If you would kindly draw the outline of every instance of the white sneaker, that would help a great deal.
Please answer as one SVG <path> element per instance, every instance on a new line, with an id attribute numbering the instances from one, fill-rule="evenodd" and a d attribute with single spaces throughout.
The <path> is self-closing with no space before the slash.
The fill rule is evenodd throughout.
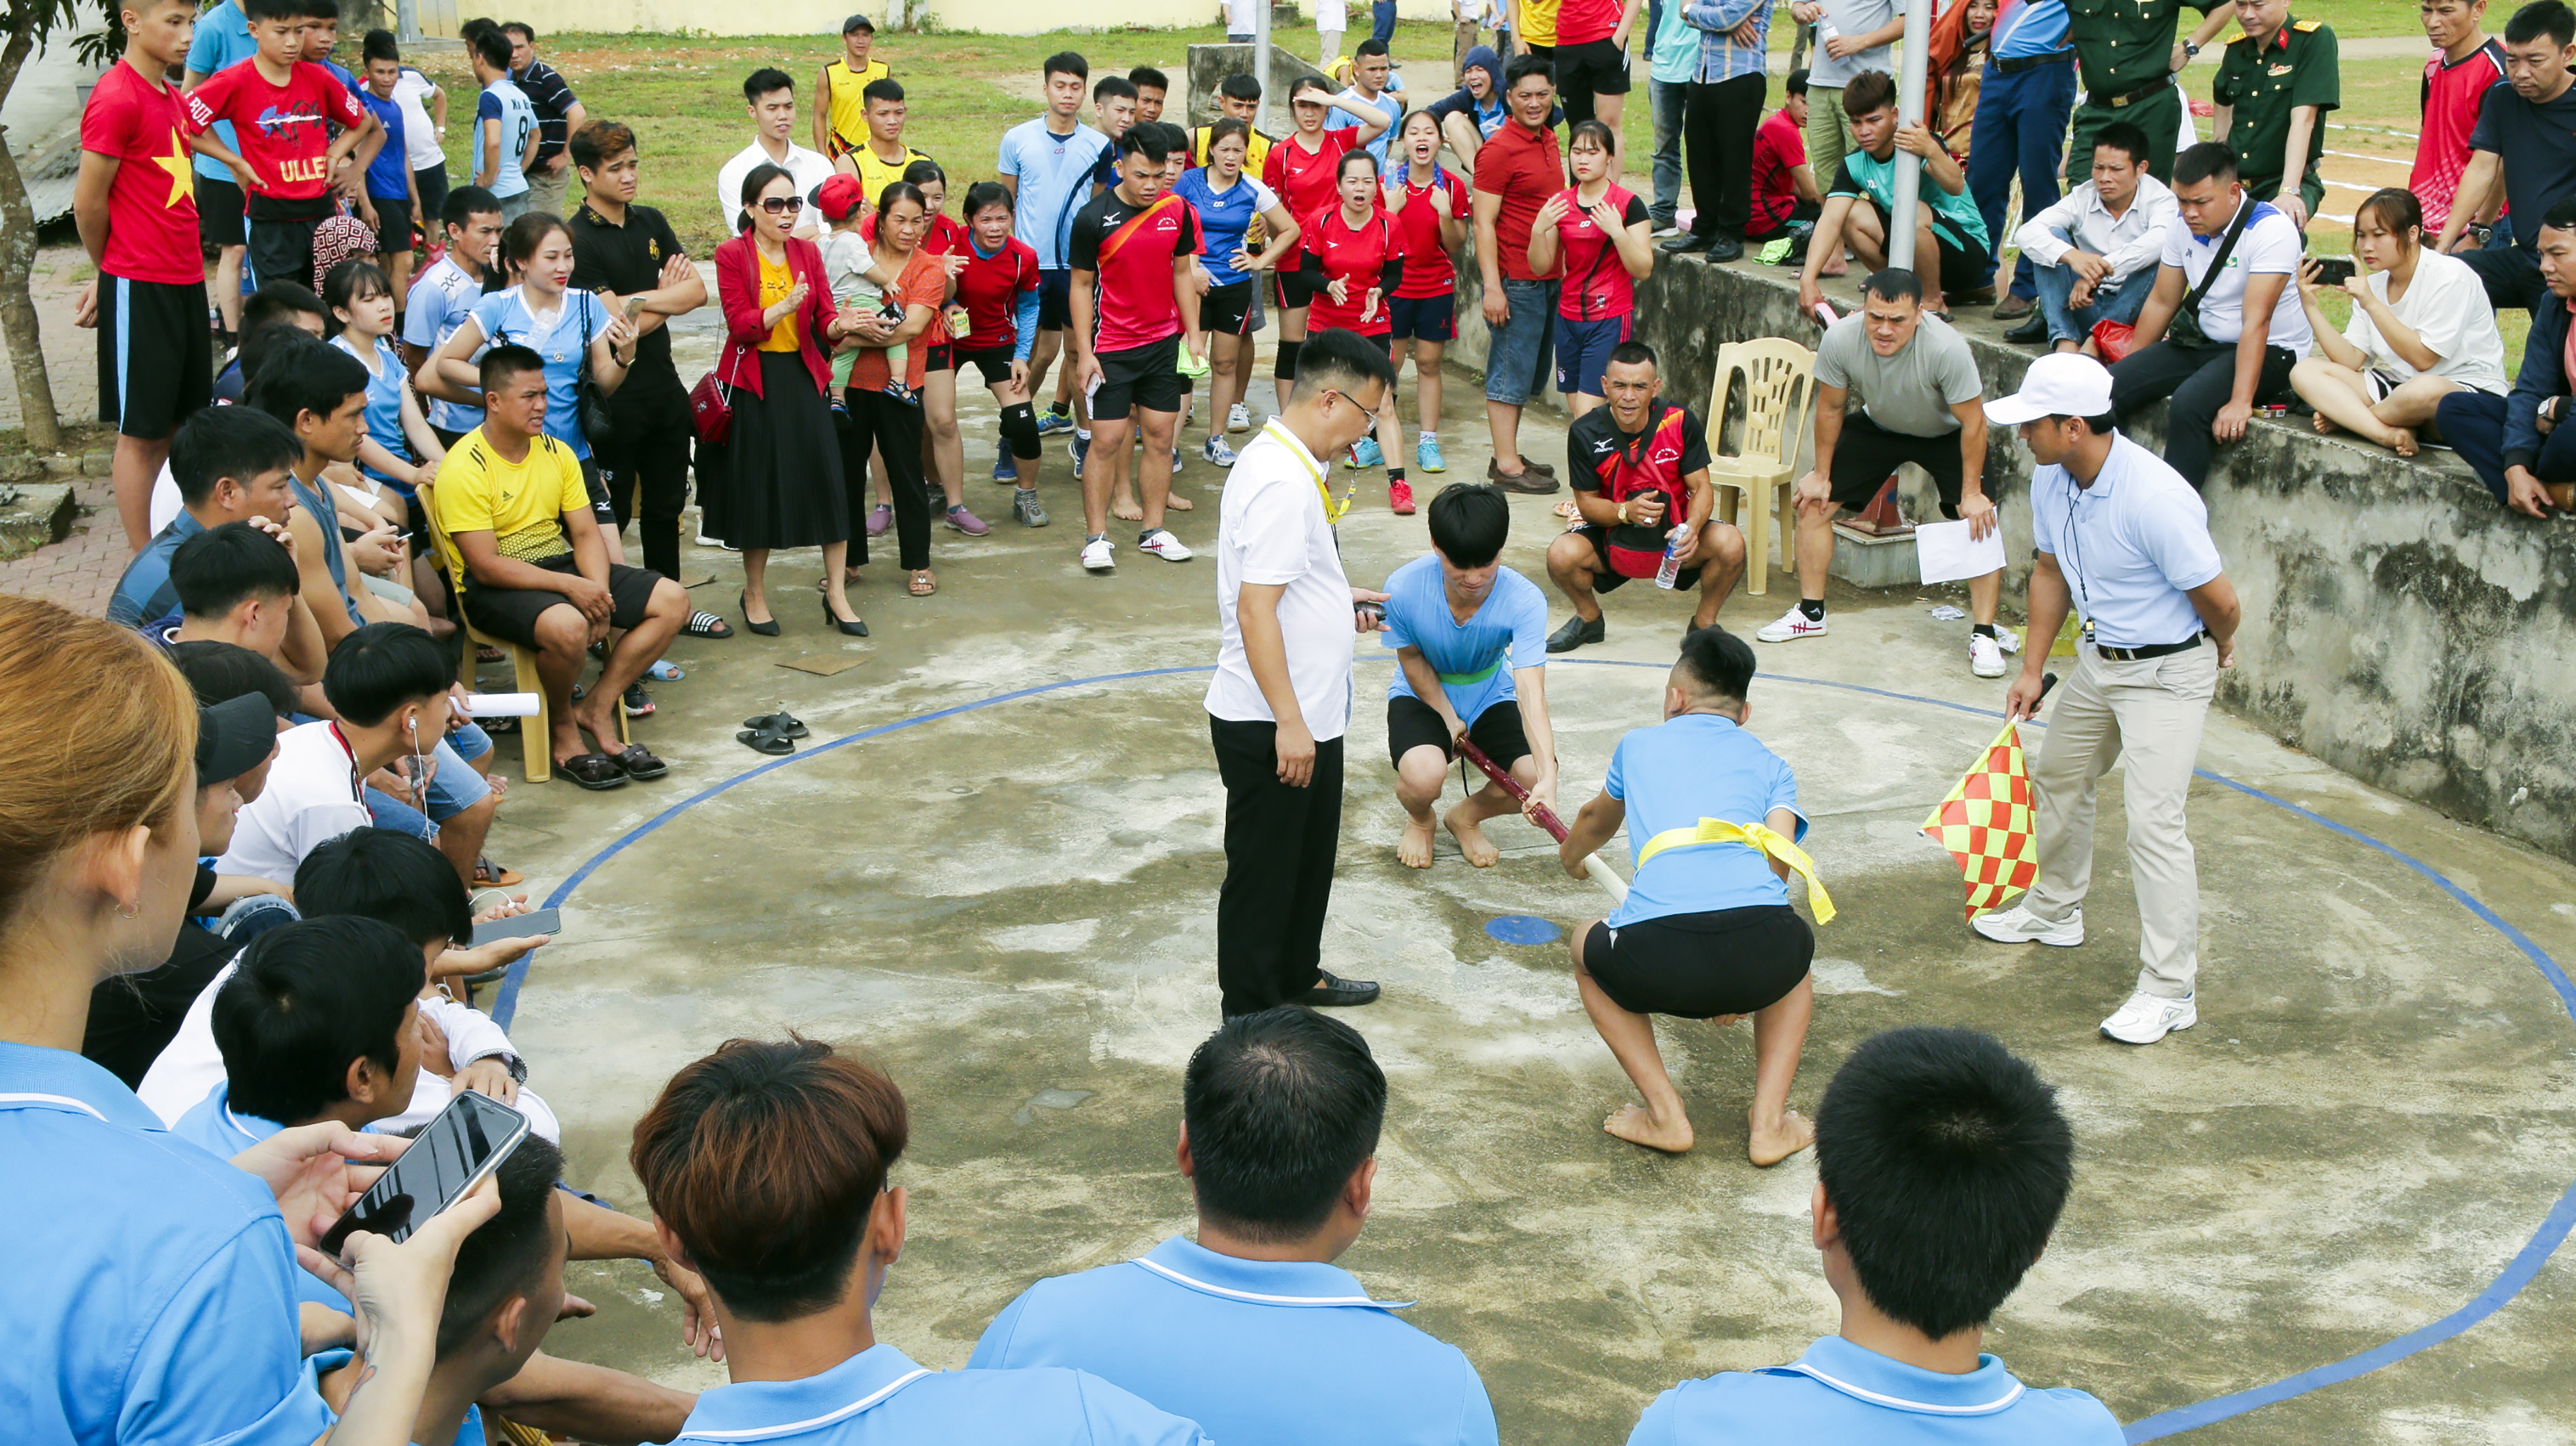
<path id="1" fill-rule="evenodd" d="M 2003 675 L 2006 667 L 1998 638 L 1972 632 L 1969 639 L 1968 651 L 1973 675 L 1983 678 L 1995 678 Z"/>
<path id="2" fill-rule="evenodd" d="M 1227 431 L 1231 433 L 1242 433 L 1250 430 L 1253 425 L 1247 404 L 1238 402 L 1230 407 L 1227 420 Z"/>
<path id="3" fill-rule="evenodd" d="M 1759 629 L 1756 635 L 1759 640 L 1767 642 L 1778 642 L 1825 635 L 1828 630 L 1827 620 L 1823 618 L 1809 618 L 1799 606 L 1793 605 L 1780 619 Z"/>
<path id="4" fill-rule="evenodd" d="M 1096 572 L 1114 570 L 1113 556 L 1114 546 L 1105 536 L 1095 536 L 1086 540 L 1080 553 L 1081 564 L 1087 569 Z"/>
<path id="5" fill-rule="evenodd" d="M 1995 628 L 1997 643 L 2001 652 L 2007 655 L 2016 655 L 2021 651 L 2022 639 L 2020 635 L 2007 627 L 1997 624 Z"/>
<path id="6" fill-rule="evenodd" d="M 1195 554 L 1174 535 L 1166 529 L 1156 529 L 1142 536 L 1138 545 L 1140 550 L 1160 557 L 1167 561 L 1180 562 L 1190 560 Z"/>
<path id="7" fill-rule="evenodd" d="M 2053 923 L 2039 919 L 2022 903 L 2009 908 L 1990 911 L 1977 916 L 1970 921 L 1975 932 L 1990 940 L 2007 943 L 2035 942 L 2058 947 L 2079 946 L 2085 939 L 2081 909 L 2070 912 L 2066 919 Z"/>
<path id="8" fill-rule="evenodd" d="M 2106 1038 L 2133 1045 L 2153 1044 L 2172 1032 L 2191 1028 L 2197 1023 L 2196 996 L 2172 999 L 2141 992 L 2135 993 L 2110 1017 L 2100 1024 L 2100 1031 Z"/>

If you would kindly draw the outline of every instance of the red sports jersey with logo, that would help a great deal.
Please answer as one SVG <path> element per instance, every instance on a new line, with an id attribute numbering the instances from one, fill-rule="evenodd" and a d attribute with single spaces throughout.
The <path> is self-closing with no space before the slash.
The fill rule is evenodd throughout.
<path id="1" fill-rule="evenodd" d="M 1374 209 L 1360 226 L 1353 228 L 1338 206 L 1311 214 L 1301 224 L 1304 245 L 1323 269 L 1320 277 L 1310 272 L 1315 288 L 1308 320 L 1309 335 L 1331 328 L 1344 328 L 1370 337 L 1391 333 L 1392 324 L 1388 302 L 1392 291 L 1380 296 L 1373 310 L 1363 317 L 1371 288 L 1383 289 L 1390 268 L 1400 268 L 1405 247 L 1396 222 L 1381 209 Z M 1326 287 L 1336 279 L 1344 283 L 1345 299 L 1337 303 Z"/>
<path id="2" fill-rule="evenodd" d="M 322 199 L 328 188 L 332 123 L 349 130 L 364 126 L 370 115 L 354 94 L 321 65 L 298 62 L 284 85 L 269 83 L 253 58 L 218 72 L 184 98 L 189 134 L 202 133 L 220 119 L 234 123 L 239 153 L 253 171 L 252 192 L 284 200 L 307 201 Z"/>
<path id="3" fill-rule="evenodd" d="M 1291 216 L 1303 217 L 1332 206 L 1336 203 L 1337 171 L 1340 157 L 1354 148 L 1358 133 L 1356 128 L 1323 131 L 1321 150 L 1308 152 L 1295 134 L 1271 147 L 1262 167 L 1261 180 L 1275 193 Z M 1302 239 L 1275 263 L 1281 271 L 1298 270 L 1305 247 Z"/>
<path id="4" fill-rule="evenodd" d="M 1563 283 L 1560 293 L 1560 316 L 1570 320 L 1600 320 L 1632 314 L 1634 306 L 1633 282 L 1613 242 L 1579 200 L 1575 188 L 1558 193 L 1568 209 L 1558 223 Z M 1606 188 L 1603 198 L 1628 226 L 1647 220 L 1648 213 L 1644 201 L 1615 184 Z"/>
<path id="5" fill-rule="evenodd" d="M 977 351 L 1016 346 L 1016 310 L 1019 295 L 1036 290 L 1042 281 L 1035 250 L 1013 237 L 993 257 L 984 257 L 969 247 L 967 267 L 957 280 L 957 300 L 968 309 L 970 330 L 969 345 Z"/>
<path id="6" fill-rule="evenodd" d="M 1175 291 L 1174 256 L 1195 256 L 1201 245 L 1195 212 L 1184 200 L 1167 192 L 1140 207 L 1128 204 L 1115 188 L 1102 192 L 1075 215 L 1068 258 L 1072 269 L 1095 274 L 1093 352 L 1118 352 L 1148 346 L 1174 336 L 1182 330 Z"/>
<path id="7" fill-rule="evenodd" d="M 1560 48 L 1610 39 L 1624 10 L 1621 0 L 1564 0 L 1558 9 L 1555 41 Z"/>
<path id="8" fill-rule="evenodd" d="M 184 110 L 176 87 L 156 83 L 121 61 L 99 79 L 81 119 L 81 149 L 119 162 L 108 197 L 109 227 L 101 270 L 109 276 L 157 284 L 180 285 L 203 282 L 190 150 L 183 136 Z"/>
<path id="9" fill-rule="evenodd" d="M 2421 84 L 2422 127 L 2408 187 L 2421 203 L 2428 237 L 2439 232 L 2446 222 L 2472 150 L 2470 144 L 2488 89 L 2505 78 L 2505 55 L 2493 37 L 2463 60 L 2451 62 L 2438 52 L 2427 58 Z"/>
<path id="10" fill-rule="evenodd" d="M 1427 298 L 1455 292 L 1456 269 L 1440 237 L 1440 220 L 1445 216 L 1465 220 L 1470 214 L 1469 185 L 1465 177 L 1439 169 L 1431 176 L 1405 179 L 1404 206 L 1395 214 L 1405 265 L 1404 277 L 1395 294 L 1402 298 Z"/>

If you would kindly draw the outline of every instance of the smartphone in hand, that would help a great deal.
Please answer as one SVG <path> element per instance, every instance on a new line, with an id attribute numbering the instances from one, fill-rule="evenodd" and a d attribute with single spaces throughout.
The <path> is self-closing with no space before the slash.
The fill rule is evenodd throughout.
<path id="1" fill-rule="evenodd" d="M 414 1137 L 411 1144 L 319 1240 L 320 1251 L 337 1257 L 349 1234 L 362 1228 L 401 1244 L 420 1225 L 470 1192 L 522 1143 L 530 1130 L 524 1114 L 485 1095 L 469 1091 L 458 1095 Z"/>

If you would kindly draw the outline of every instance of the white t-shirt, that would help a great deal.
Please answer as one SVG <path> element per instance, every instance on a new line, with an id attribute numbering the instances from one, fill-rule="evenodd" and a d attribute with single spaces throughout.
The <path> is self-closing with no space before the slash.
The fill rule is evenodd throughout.
<path id="1" fill-rule="evenodd" d="M 1231 34 L 1249 35 L 1256 33 L 1259 7 L 1263 0 L 1227 0 L 1228 30 Z"/>
<path id="2" fill-rule="evenodd" d="M 157 474 L 150 503 L 150 535 L 156 535 L 184 509 L 184 504 L 169 463 L 165 461 Z"/>
<path id="3" fill-rule="evenodd" d="M 1347 12 L 1345 0 L 1314 0 L 1315 24 L 1319 34 L 1341 34 L 1347 30 Z"/>
<path id="4" fill-rule="evenodd" d="M 416 68 L 405 66 L 400 70 L 392 98 L 399 108 L 404 123 L 408 165 L 416 171 L 444 165 L 443 133 L 436 128 L 427 109 L 427 98 L 438 92 L 438 87 Z M 440 217 L 428 217 L 433 228 L 439 224 Z"/>
<path id="5" fill-rule="evenodd" d="M 2202 298 L 2197 316 L 2203 334 L 2212 342 L 2233 343 L 2241 335 L 2243 295 L 2249 275 L 2276 274 L 2294 278 L 2303 249 L 2300 233 L 2287 216 L 2267 202 L 2258 204 L 2228 258 L 2221 275 Z M 2179 212 L 2167 227 L 2161 262 L 2184 270 L 2187 290 L 2198 286 L 2225 235 L 2226 227 L 2207 239 L 2195 236 Z M 2271 313 L 2267 342 L 2304 358 L 2314 343 L 2303 306 L 2286 287 Z"/>
<path id="6" fill-rule="evenodd" d="M 2414 277 L 2392 310 L 2441 359 L 2433 373 L 2481 391 L 2502 395 L 2508 388 L 2502 340 L 2493 307 L 2476 272 L 2459 258 L 2426 248 L 2419 249 Z M 2402 379 L 2412 379 L 2419 372 L 2389 347 L 2365 308 L 2355 305 L 2343 338 L 2366 355 L 2366 369 L 2390 371 Z M 2373 272 L 2365 284 L 2385 303 L 2390 279 L 2385 272 Z"/>
<path id="7" fill-rule="evenodd" d="M 349 751 L 342 744 L 328 721 L 295 726 L 278 737 L 278 753 L 259 797 L 238 813 L 232 845 L 214 866 L 219 874 L 238 874 L 291 882 L 302 859 L 315 847 L 353 829 L 369 826 L 372 818 L 354 779 Z"/>
<path id="8" fill-rule="evenodd" d="M 1277 721 L 1250 669 L 1236 612 L 1243 585 L 1285 585 L 1278 612 L 1292 685 L 1305 726 L 1318 742 L 1340 737 L 1347 728 L 1351 707 L 1354 625 L 1350 588 L 1320 489 L 1330 474 L 1282 424 L 1274 419 L 1243 449 L 1221 492 L 1217 571 L 1221 634 L 1220 657 L 1204 703 L 1211 716 L 1228 721 Z"/>
<path id="9" fill-rule="evenodd" d="M 822 216 L 812 201 L 813 192 L 836 173 L 830 161 L 818 153 L 790 142 L 785 163 L 798 192 L 807 201 L 793 233 L 818 241 L 824 233 Z M 720 211 L 737 231 L 742 210 L 741 188 L 747 176 L 759 166 L 773 161 L 757 139 L 722 166 L 714 185 Z"/>

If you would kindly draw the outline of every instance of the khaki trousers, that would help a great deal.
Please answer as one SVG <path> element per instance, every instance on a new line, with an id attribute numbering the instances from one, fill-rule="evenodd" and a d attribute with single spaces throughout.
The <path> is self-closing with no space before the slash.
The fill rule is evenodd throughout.
<path id="1" fill-rule="evenodd" d="M 2185 652 L 2134 662 L 2104 661 L 2090 644 L 2083 644 L 2073 678 L 2053 701 L 2033 774 L 2039 872 L 2025 902 L 2034 917 L 2059 923 L 2082 904 L 2091 884 L 2098 778 L 2124 759 L 2123 796 L 2129 856 L 2141 926 L 2139 990 L 2175 999 L 2194 993 L 2198 956 L 2199 905 L 2194 851 L 2186 831 L 2185 805 L 2217 672 L 2217 648 L 2207 640 Z"/>
<path id="2" fill-rule="evenodd" d="M 541 167 L 529 172 L 529 209 L 564 218 L 567 214 L 564 209 L 572 169 L 568 159 L 562 172 L 548 173 Z"/>

